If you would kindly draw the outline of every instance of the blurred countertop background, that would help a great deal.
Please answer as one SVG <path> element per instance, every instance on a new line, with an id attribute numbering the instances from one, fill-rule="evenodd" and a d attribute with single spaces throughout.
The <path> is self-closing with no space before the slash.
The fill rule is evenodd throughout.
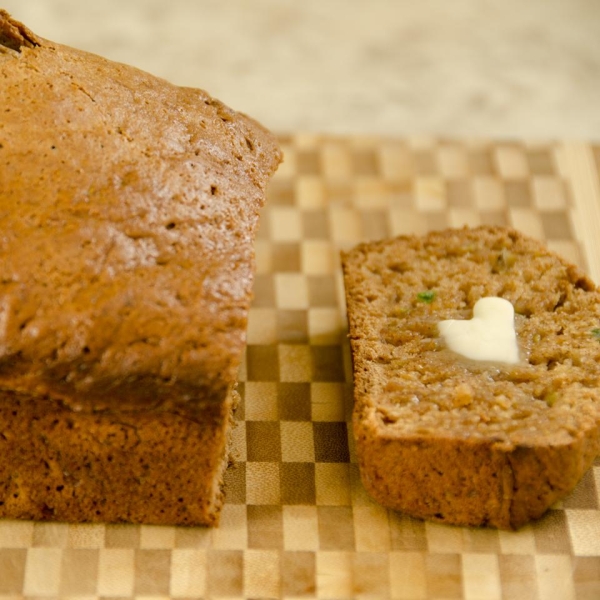
<path id="1" fill-rule="evenodd" d="M 435 136 L 468 138 L 600 140 L 600 2 L 596 0 L 452 0 L 423 0 L 419 2 L 398 0 L 104 0 L 95 3 L 77 0 L 0 0 L 0 5 L 41 36 L 128 63 L 183 85 L 201 87 L 238 110 L 247 112 L 278 133 L 311 132 L 397 136 Z"/>

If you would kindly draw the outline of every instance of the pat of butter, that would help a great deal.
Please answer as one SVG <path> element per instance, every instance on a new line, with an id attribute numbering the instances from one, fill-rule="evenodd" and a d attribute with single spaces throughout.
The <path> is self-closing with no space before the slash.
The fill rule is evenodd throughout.
<path id="1" fill-rule="evenodd" d="M 449 349 L 469 359 L 483 361 L 491 361 L 514 364 L 519 362 L 519 352 L 514 325 L 514 309 L 510 301 L 497 297 L 484 297 L 477 301 L 473 309 L 473 316 L 471 320 L 445 320 L 438 323 L 438 329 Z"/>

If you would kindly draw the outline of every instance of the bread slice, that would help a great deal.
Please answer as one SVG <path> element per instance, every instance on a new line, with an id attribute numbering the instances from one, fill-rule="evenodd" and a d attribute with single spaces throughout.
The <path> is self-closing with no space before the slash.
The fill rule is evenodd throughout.
<path id="1" fill-rule="evenodd" d="M 222 479 L 239 363 L 243 354 L 254 269 L 253 242 L 268 180 L 282 158 L 276 139 L 253 119 L 229 109 L 203 91 L 179 87 L 141 71 L 41 38 L 0 10 L 0 230 L 0 516 L 73 521 L 116 521 L 180 524 L 216 524 L 222 499 Z"/>
<path id="2" fill-rule="evenodd" d="M 360 245 L 342 256 L 354 377 L 354 434 L 361 477 L 367 491 L 381 504 L 419 518 L 460 525 L 514 529 L 539 516 L 573 489 L 600 450 L 600 294 L 585 274 L 535 241 L 514 230 L 487 226 L 433 232 L 423 237 L 411 236 Z M 514 323 L 521 357 L 517 364 L 471 360 L 449 351 L 439 333 L 438 322 L 449 319 L 471 319 L 474 303 L 482 297 L 501 297 L 511 302 L 515 311 Z"/>

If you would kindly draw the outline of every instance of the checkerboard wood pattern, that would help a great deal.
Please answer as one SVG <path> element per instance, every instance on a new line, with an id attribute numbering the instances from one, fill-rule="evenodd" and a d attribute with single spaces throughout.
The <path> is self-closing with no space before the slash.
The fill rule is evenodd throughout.
<path id="1" fill-rule="evenodd" d="M 600 459 L 571 496 L 556 506 L 540 521 L 514 533 L 453 527 L 417 521 L 372 503 L 360 483 L 349 426 L 352 398 L 350 355 L 347 343 L 339 252 L 360 241 L 450 226 L 484 223 L 507 224 L 546 241 L 549 246 L 590 271 L 594 253 L 593 224 L 585 221 L 599 187 L 600 147 L 538 143 L 332 137 L 298 135 L 281 137 L 286 159 L 272 183 L 257 242 L 257 277 L 248 333 L 248 346 L 240 373 L 241 402 L 232 444 L 237 464 L 227 472 L 227 500 L 218 529 L 0 521 L 0 600 L 23 598 L 319 598 L 358 598 L 500 600 L 589 600 L 600 598 Z M 578 170 L 582 158 L 591 165 L 582 176 Z"/>

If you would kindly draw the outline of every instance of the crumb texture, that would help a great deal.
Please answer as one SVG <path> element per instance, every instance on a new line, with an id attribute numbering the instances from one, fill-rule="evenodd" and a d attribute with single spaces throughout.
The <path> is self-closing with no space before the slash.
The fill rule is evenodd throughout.
<path id="1" fill-rule="evenodd" d="M 355 386 L 355 422 L 360 448 L 387 440 L 391 447 L 427 445 L 436 463 L 428 472 L 444 472 L 440 487 L 452 471 L 457 477 L 476 477 L 455 454 L 467 448 L 486 457 L 484 464 L 495 463 L 492 479 L 486 475 L 472 490 L 471 503 L 481 503 L 482 487 L 497 487 L 491 495 L 499 510 L 513 510 L 517 478 L 521 488 L 526 480 L 518 468 L 527 461 L 514 457 L 530 451 L 541 464 L 539 476 L 530 468 L 532 486 L 544 476 L 548 486 L 561 491 L 575 484 L 581 474 L 582 452 L 588 465 L 598 451 L 600 415 L 600 299 L 594 285 L 582 271 L 547 250 L 542 244 L 507 228 L 482 227 L 434 232 L 425 237 L 403 237 L 384 242 L 361 245 L 343 257 Z M 443 319 L 471 319 L 474 302 L 489 295 L 508 299 L 515 308 L 515 327 L 522 360 L 514 366 L 465 360 L 445 347 L 436 325 Z M 559 448 L 573 460 L 564 474 L 550 467 L 540 456 L 549 448 Z M 504 507 L 500 498 L 511 501 Z"/>

